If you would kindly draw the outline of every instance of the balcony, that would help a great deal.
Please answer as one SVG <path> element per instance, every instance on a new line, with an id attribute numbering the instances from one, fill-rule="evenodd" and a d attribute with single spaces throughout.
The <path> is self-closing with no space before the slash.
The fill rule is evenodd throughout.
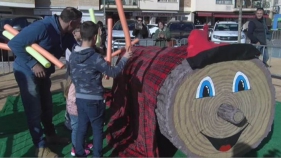
<path id="1" fill-rule="evenodd" d="M 137 6 L 138 4 L 138 0 L 122 0 L 123 5 L 133 6 Z M 106 2 L 106 4 L 116 5 L 115 2 L 115 0 L 105 0 Z"/>
<path id="2" fill-rule="evenodd" d="M 157 11 L 179 11 L 179 0 L 122 0 L 123 4 L 123 8 L 129 10 L 136 10 Z M 103 9 L 103 4 L 105 1 L 105 8 L 108 9 L 115 10 L 117 7 L 115 1 L 116 0 L 100 0 L 100 8 Z"/>
<path id="3" fill-rule="evenodd" d="M 26 8 L 35 8 L 35 0 L 1 0 L 0 5 L 3 7 L 11 7 Z"/>
<path id="4" fill-rule="evenodd" d="M 272 1 L 270 0 L 244 0 L 244 3 L 242 4 L 242 8 L 245 8 L 243 9 L 244 11 L 247 7 L 248 10 L 255 10 L 257 8 L 261 8 L 268 9 L 272 8 Z M 235 0 L 236 4 L 235 2 L 235 9 L 238 9 L 240 6 L 240 0 Z"/>
<path id="5" fill-rule="evenodd" d="M 139 0 L 122 0 L 124 10 L 125 9 L 137 9 L 139 5 Z M 103 5 L 105 4 L 105 8 L 109 8 L 113 9 L 117 8 L 115 1 L 116 0 L 100 0 L 100 8 L 103 8 L 104 7 Z"/>

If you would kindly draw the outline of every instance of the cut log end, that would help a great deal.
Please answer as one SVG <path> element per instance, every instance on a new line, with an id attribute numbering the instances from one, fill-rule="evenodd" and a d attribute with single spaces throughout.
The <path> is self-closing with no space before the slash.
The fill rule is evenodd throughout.
<path id="1" fill-rule="evenodd" d="M 235 125 L 237 125 L 243 121 L 244 119 L 245 121 L 245 117 L 242 111 L 238 108 L 228 104 L 222 104 L 218 109 L 218 113 L 217 111 L 218 116 L 224 120 L 229 122 Z"/>

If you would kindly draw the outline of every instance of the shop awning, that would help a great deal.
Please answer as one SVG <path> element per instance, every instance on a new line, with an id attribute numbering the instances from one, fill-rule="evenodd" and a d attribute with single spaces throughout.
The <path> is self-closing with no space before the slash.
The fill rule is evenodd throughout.
<path id="1" fill-rule="evenodd" d="M 197 12 L 197 15 L 200 17 L 211 17 L 212 15 L 212 13 L 210 12 Z"/>
<path id="2" fill-rule="evenodd" d="M 219 18 L 239 18 L 239 15 L 237 14 L 214 14 L 214 17 Z M 247 14 L 249 15 L 242 15 L 242 18 L 253 18 L 256 16 L 252 14 Z M 265 18 L 268 18 L 268 15 L 264 15 Z"/>

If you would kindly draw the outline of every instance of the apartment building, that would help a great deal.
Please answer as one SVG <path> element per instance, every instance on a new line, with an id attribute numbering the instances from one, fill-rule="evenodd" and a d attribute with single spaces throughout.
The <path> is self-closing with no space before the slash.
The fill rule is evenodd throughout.
<path id="1" fill-rule="evenodd" d="M 89 20 L 88 8 L 94 8 L 97 20 L 105 21 L 104 20 L 109 17 L 112 17 L 115 21 L 119 19 L 115 2 L 115 0 L 0 0 L 0 15 L 8 14 L 25 15 L 40 15 L 44 16 L 48 15 L 59 14 L 65 6 L 70 6 L 75 7 L 79 9 L 83 12 L 83 20 Z M 135 18 L 139 16 L 143 18 L 151 23 L 155 23 L 159 20 L 166 21 L 173 19 L 183 19 L 187 20 L 185 17 L 190 13 L 183 10 L 185 6 L 190 7 L 190 0 L 122 0 L 125 12 L 126 18 Z"/>
<path id="2" fill-rule="evenodd" d="M 75 7 L 82 11 L 84 16 L 83 15 L 84 20 L 89 20 L 90 18 L 88 13 L 88 9 L 92 7 L 95 11 L 95 15 L 96 13 L 97 20 L 102 20 L 104 16 L 102 11 L 100 11 L 99 4 L 99 0 L 1 0 L 0 3 L 0 14 L 2 15 L 6 14 L 23 15 L 37 15 L 46 16 L 56 14 L 60 14 L 60 13 L 64 7 L 70 6 Z"/>
<path id="3" fill-rule="evenodd" d="M 123 0 L 123 6 L 125 10 L 125 14 L 128 18 L 132 18 L 141 17 L 146 21 L 150 23 L 156 23 L 160 20 L 162 21 L 166 21 L 166 22 L 172 19 L 177 19 L 180 17 L 184 17 L 184 15 L 189 13 L 184 13 L 180 8 L 181 2 L 185 1 L 187 0 Z M 107 11 L 107 16 L 110 16 L 117 20 L 118 18 L 117 8 L 115 2 L 115 0 L 107 0 L 105 4 L 101 3 L 100 6 L 101 10 L 105 7 L 106 13 Z"/>
<path id="4" fill-rule="evenodd" d="M 126 18 L 127 17 L 133 19 L 139 16 L 144 18 L 148 23 L 157 23 L 159 20 L 168 22 L 170 20 L 186 20 L 195 22 L 196 24 L 205 21 L 212 23 L 223 20 L 237 20 L 239 11 L 240 0 L 122 0 Z M 115 21 L 119 20 L 115 0 L 0 0 L 0 16 L 9 14 L 22 15 L 39 15 L 44 16 L 49 15 L 58 14 L 67 6 L 71 6 L 80 9 L 83 13 L 83 20 L 89 20 L 90 18 L 88 11 L 89 7 L 94 9 L 97 20 L 105 21 L 109 17 L 113 18 Z M 254 13 L 257 7 L 262 7 L 267 11 L 265 17 L 273 17 L 271 15 L 280 11 L 279 7 L 275 7 L 275 5 L 281 3 L 280 0 L 243 0 L 243 4 L 241 4 L 243 8 L 243 21 L 246 21 L 254 16 Z"/>
<path id="5" fill-rule="evenodd" d="M 242 17 L 243 21 L 246 21 L 254 17 L 254 12 L 257 10 L 255 9 L 261 7 L 265 9 L 266 13 L 265 18 L 271 17 L 274 12 L 273 10 L 275 1 L 273 0 L 243 0 L 243 4 L 240 4 L 240 0 L 191 0 L 190 5 L 190 7 L 185 7 L 184 10 L 186 12 L 191 12 L 190 16 L 189 14 L 189 19 L 191 19 L 196 23 L 200 22 L 205 21 L 212 23 L 217 22 L 215 21 L 230 20 L 234 20 L 234 21 L 238 20 L 239 12 L 239 6 L 242 5 L 242 10 L 243 12 Z"/>

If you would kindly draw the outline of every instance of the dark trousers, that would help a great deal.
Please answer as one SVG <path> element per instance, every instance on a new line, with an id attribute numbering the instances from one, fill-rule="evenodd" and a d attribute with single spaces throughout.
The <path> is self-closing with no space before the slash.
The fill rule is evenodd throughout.
<path id="1" fill-rule="evenodd" d="M 76 98 L 76 101 L 78 113 L 78 126 L 76 138 L 76 156 L 79 157 L 86 157 L 84 150 L 85 150 L 85 138 L 88 128 L 88 123 L 90 123 L 92 128 L 93 134 L 93 157 L 102 157 L 103 136 L 104 116 L 106 105 L 104 100 L 88 100 L 84 99 Z"/>
<path id="2" fill-rule="evenodd" d="M 30 69 L 24 67 L 14 62 L 14 75 L 19 87 L 21 97 L 23 105 L 27 120 L 28 126 L 34 145 L 38 148 L 45 147 L 46 145 L 44 134 L 44 132 L 47 136 L 55 134 L 55 130 L 54 126 L 52 122 L 53 112 L 52 96 L 50 91 L 51 83 L 49 76 L 44 78 L 37 78 Z M 41 125 L 42 122 L 44 129 L 44 131 Z"/>

